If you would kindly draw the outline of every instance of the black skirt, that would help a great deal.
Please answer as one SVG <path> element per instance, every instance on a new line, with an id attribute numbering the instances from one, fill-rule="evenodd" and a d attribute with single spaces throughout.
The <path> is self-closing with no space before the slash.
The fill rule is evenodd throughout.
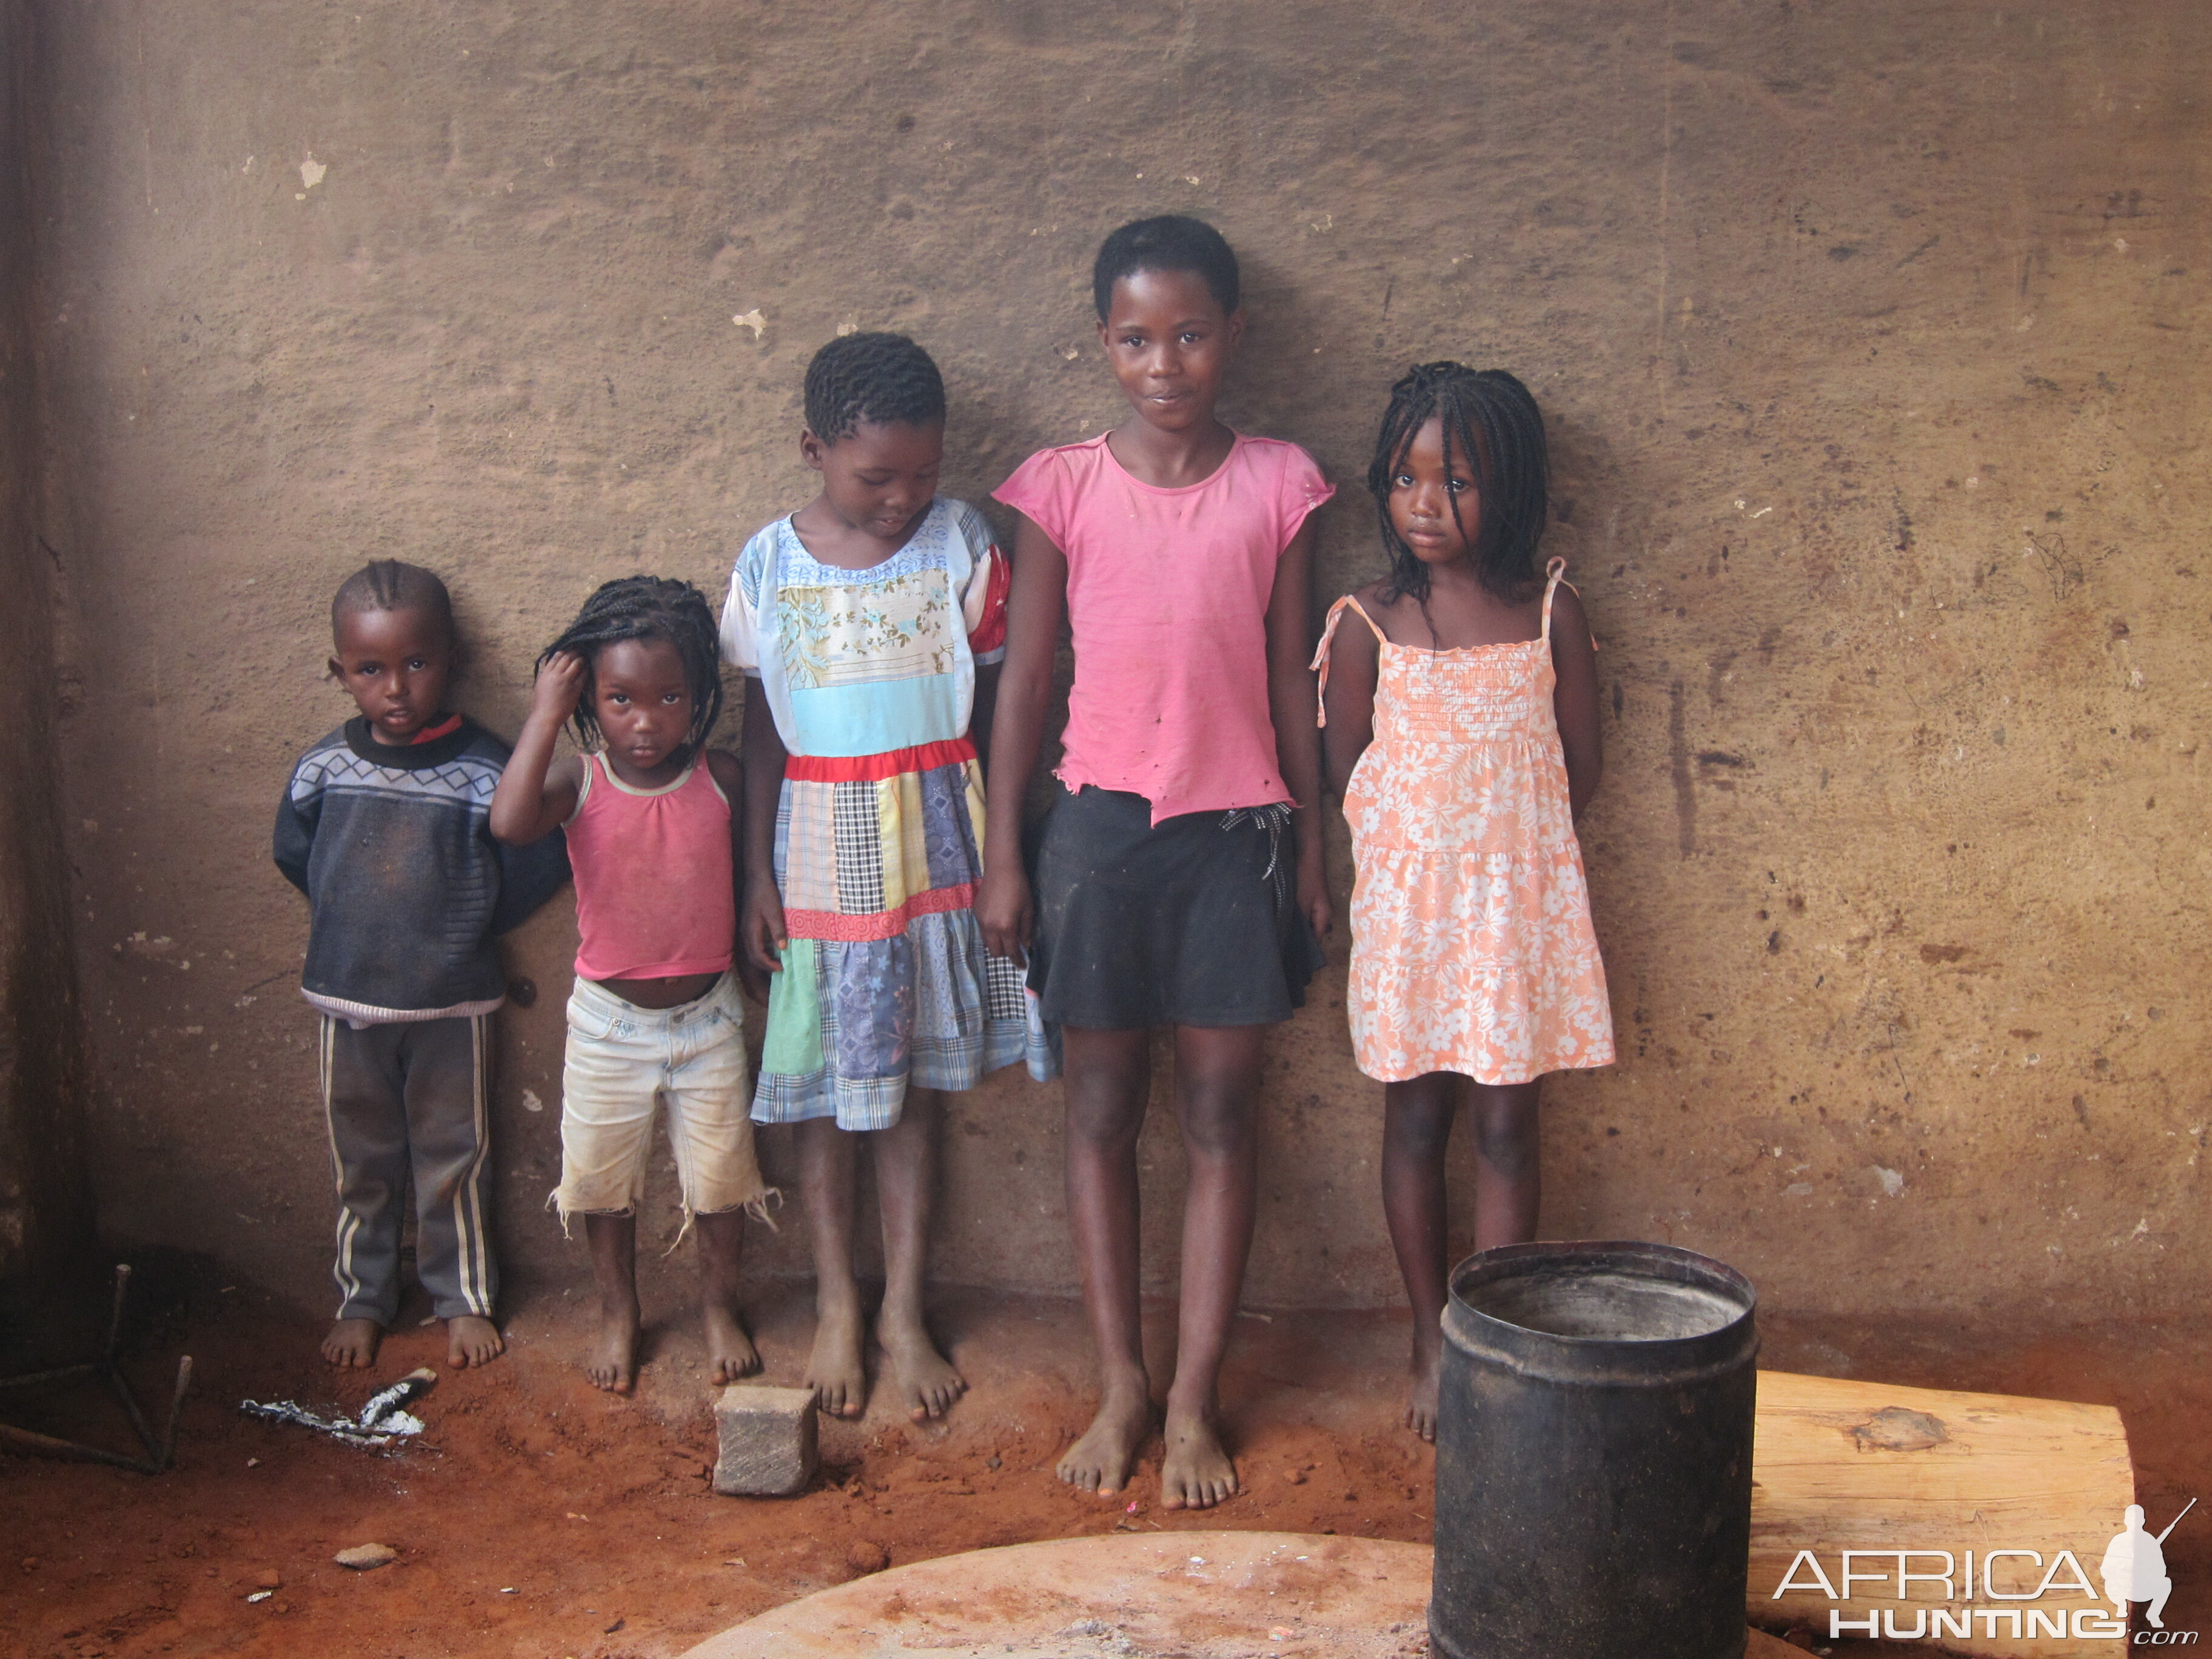
<path id="1" fill-rule="evenodd" d="M 1295 838 L 1285 808 L 1190 813 L 1151 823 L 1151 803 L 1139 795 L 1087 787 L 1072 794 L 1062 789 L 1044 826 L 1035 884 L 1037 915 L 1028 979 L 1046 1022 L 1093 1030 L 1129 1030 L 1167 1024 L 1224 1027 L 1281 1023 L 1297 1006 L 1324 957 L 1295 896 Z"/>

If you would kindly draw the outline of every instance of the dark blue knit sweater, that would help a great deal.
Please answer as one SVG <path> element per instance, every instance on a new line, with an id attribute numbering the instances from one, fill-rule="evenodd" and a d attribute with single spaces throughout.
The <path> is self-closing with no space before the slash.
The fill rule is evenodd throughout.
<path id="1" fill-rule="evenodd" d="M 450 734 L 417 745 L 394 747 L 374 742 L 367 720 L 356 717 L 315 744 L 297 763 L 278 811 L 274 837 L 274 861 L 311 902 L 310 934 L 301 988 L 313 998 L 331 999 L 402 1018 L 499 1000 L 505 987 L 494 938 L 520 923 L 556 890 L 569 876 L 564 838 L 558 830 L 527 848 L 504 848 L 487 827 L 489 802 L 511 750 L 471 720 Z"/>

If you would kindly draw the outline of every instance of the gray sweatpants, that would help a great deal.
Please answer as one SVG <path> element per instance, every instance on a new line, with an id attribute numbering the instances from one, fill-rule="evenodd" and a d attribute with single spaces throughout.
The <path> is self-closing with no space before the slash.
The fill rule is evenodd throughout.
<path id="1" fill-rule="evenodd" d="M 487 1115 L 492 1036 L 489 1015 L 356 1028 L 325 1015 L 321 1021 L 320 1077 L 339 1202 L 334 1275 L 342 1294 L 338 1318 L 368 1318 L 387 1326 L 397 1314 L 400 1295 L 398 1264 L 405 1181 L 411 1170 L 416 1190 L 417 1274 L 441 1318 L 493 1313 L 497 1277 L 489 1230 Z"/>

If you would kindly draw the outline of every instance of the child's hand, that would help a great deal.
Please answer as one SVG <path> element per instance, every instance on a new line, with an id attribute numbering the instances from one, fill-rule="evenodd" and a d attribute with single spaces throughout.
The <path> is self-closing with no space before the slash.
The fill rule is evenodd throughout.
<path id="1" fill-rule="evenodd" d="M 538 672 L 533 689 L 532 716 L 550 718 L 556 726 L 572 717 L 580 701 L 586 665 L 581 656 L 574 652 L 565 650 L 555 653 Z"/>
<path id="2" fill-rule="evenodd" d="M 738 971 L 741 987 L 756 1003 L 766 1003 L 769 994 L 768 975 L 781 971 L 781 955 L 788 942 L 787 927 L 779 895 L 772 881 L 757 880 L 748 884 L 738 932 Z"/>
<path id="3" fill-rule="evenodd" d="M 1030 884 L 1018 864 L 1009 864 L 988 869 L 975 908 L 988 953 L 1025 964 L 1033 922 L 1033 905 Z"/>

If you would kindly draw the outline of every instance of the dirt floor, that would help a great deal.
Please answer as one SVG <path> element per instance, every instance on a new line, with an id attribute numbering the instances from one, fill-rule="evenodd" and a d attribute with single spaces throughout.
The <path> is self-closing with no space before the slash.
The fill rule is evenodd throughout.
<path id="1" fill-rule="evenodd" d="M 573 1364 L 586 1328 L 580 1297 L 546 1291 L 520 1304 L 505 1358 L 479 1373 L 447 1372 L 420 1408 L 429 1432 L 402 1456 L 380 1457 L 238 1413 L 241 1397 L 351 1406 L 416 1364 L 444 1365 L 436 1328 L 403 1328 L 372 1376 L 337 1377 L 313 1358 L 319 1322 L 188 1262 L 143 1267 L 131 1369 L 149 1399 L 187 1351 L 198 1367 L 175 1469 L 162 1478 L 0 1455 L 0 1652 L 28 1659 L 112 1659 L 157 1654 L 432 1659 L 447 1655 L 660 1659 L 757 1612 L 883 1565 L 987 1546 L 1126 1529 L 1275 1528 L 1425 1541 L 1431 1526 L 1428 1452 L 1395 1426 L 1404 1320 L 1384 1315 L 1249 1315 L 1224 1381 L 1234 1443 L 1249 1492 L 1207 1516 L 1157 1510 L 1157 1446 L 1131 1494 L 1110 1503 L 1073 1494 L 1051 1472 L 1089 1403 L 1085 1340 L 1072 1304 L 948 1293 L 939 1322 L 973 1390 L 941 1426 L 910 1426 L 880 1398 L 864 1422 L 825 1425 L 822 1476 L 794 1500 L 719 1499 L 707 1487 L 712 1440 L 699 1343 L 672 1269 L 648 1285 L 649 1362 L 638 1397 L 618 1401 L 590 1389 Z M 2123 1327 L 1972 1334 L 1892 1318 L 1874 1325 L 1765 1316 L 1765 1364 L 1781 1369 L 2113 1403 L 2126 1417 L 2143 1502 L 2160 1517 L 2212 1485 L 2212 1330 Z M 125 1447 L 129 1435 L 112 1402 L 80 1390 L 4 1402 L 13 1422 Z M 2174 1628 L 2212 1625 L 2212 1524 L 2181 1528 L 2168 1545 Z M 797 1382 L 811 1326 L 802 1287 L 763 1297 L 752 1313 L 771 1382 Z M 335 1551 L 372 1540 L 401 1552 L 393 1566 L 357 1574 L 332 1564 Z M 46 1319 L 35 1327 L 47 1346 L 77 1336 Z M 21 1363 L 26 1323 L 20 1309 L 8 1366 Z"/>

